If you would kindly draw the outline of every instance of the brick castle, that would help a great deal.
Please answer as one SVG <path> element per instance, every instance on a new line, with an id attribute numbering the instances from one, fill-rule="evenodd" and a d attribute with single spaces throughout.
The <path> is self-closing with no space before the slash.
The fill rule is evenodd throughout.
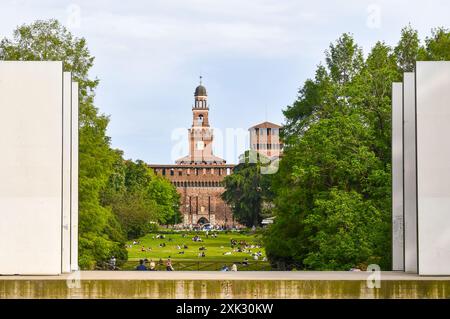
<path id="1" fill-rule="evenodd" d="M 192 127 L 188 130 L 189 142 L 189 154 L 179 159 L 172 165 L 149 165 L 157 174 L 166 177 L 176 188 L 181 197 L 180 208 L 183 218 L 183 225 L 202 224 L 209 223 L 213 225 L 230 226 L 234 224 L 231 208 L 221 199 L 221 195 L 224 191 L 223 181 L 224 177 L 232 173 L 234 165 L 228 165 L 225 160 L 214 155 L 212 149 L 214 137 L 213 130 L 210 126 L 209 119 L 209 108 L 206 89 L 202 84 L 200 78 L 200 85 L 196 88 L 194 96 L 194 104 L 192 108 Z"/>

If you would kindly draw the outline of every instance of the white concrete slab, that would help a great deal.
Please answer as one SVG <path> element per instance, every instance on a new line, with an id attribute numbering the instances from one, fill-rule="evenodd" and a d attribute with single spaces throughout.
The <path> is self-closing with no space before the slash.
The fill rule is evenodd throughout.
<path id="1" fill-rule="evenodd" d="M 79 88 L 77 82 L 72 82 L 72 106 L 71 143 L 72 147 L 71 158 L 71 259 L 70 257 L 71 270 L 74 271 L 79 269 L 78 264 L 78 173 L 79 169 L 78 166 L 79 158 L 78 160 L 79 142 L 78 134 L 79 132 L 78 126 L 79 112 Z"/>
<path id="2" fill-rule="evenodd" d="M 404 271 L 404 234 L 403 229 L 404 219 L 403 200 L 404 202 L 403 191 L 403 83 L 393 83 L 392 92 L 392 269 L 395 271 Z"/>
<path id="3" fill-rule="evenodd" d="M 404 160 L 403 164 L 404 172 L 404 250 L 405 271 L 417 273 L 417 191 L 416 168 L 416 122 L 415 99 L 415 73 L 405 73 L 403 85 L 403 118 L 404 122 L 403 139 L 403 152 Z"/>
<path id="4" fill-rule="evenodd" d="M 70 265 L 71 251 L 71 225 L 70 221 L 71 217 L 71 176 L 72 144 L 71 136 L 72 132 L 72 76 L 70 72 L 64 72 L 63 81 L 63 126 L 62 124 L 63 133 L 63 200 L 62 237 L 62 272 L 66 273 L 70 272 L 71 264 Z"/>
<path id="5" fill-rule="evenodd" d="M 417 96 L 417 170 L 418 192 L 418 235 L 419 275 L 450 275 L 450 62 L 418 62 L 416 70 Z"/>
<path id="6" fill-rule="evenodd" d="M 60 274 L 61 268 L 62 176 L 62 111 L 63 89 L 62 83 L 63 71 L 62 62 L 30 62 L 0 61 L 0 148 L 2 152 L 0 160 L 0 274 Z"/>

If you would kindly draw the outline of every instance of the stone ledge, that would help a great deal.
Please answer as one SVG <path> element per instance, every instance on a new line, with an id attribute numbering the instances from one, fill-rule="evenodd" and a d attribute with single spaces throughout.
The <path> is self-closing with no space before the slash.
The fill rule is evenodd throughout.
<path id="1" fill-rule="evenodd" d="M 167 299 L 184 298 L 188 299 L 211 298 L 222 298 L 261 299 L 268 298 L 281 299 L 340 298 L 450 298 L 450 277 L 421 277 L 409 274 L 390 272 L 382 272 L 380 288 L 371 289 L 367 287 L 367 279 L 368 273 L 362 272 L 244 272 L 232 273 L 210 272 L 141 272 L 82 272 L 74 275 L 50 276 L 6 276 L 0 277 L 0 298 L 138 298 Z M 69 280 L 81 278 L 78 282 Z"/>

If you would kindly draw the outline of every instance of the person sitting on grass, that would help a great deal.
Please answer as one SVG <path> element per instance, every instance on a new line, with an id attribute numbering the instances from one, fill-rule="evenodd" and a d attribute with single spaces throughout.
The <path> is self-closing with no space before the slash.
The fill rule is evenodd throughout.
<path id="1" fill-rule="evenodd" d="M 188 247 L 185 243 L 183 246 L 184 249 L 188 249 Z"/>
<path id="2" fill-rule="evenodd" d="M 231 271 L 235 271 L 233 272 L 237 271 L 237 266 L 234 262 L 231 268 Z"/>
<path id="3" fill-rule="evenodd" d="M 248 266 L 248 257 L 247 259 L 246 257 L 242 263 L 244 266 Z"/>
<path id="4" fill-rule="evenodd" d="M 144 263 L 144 261 L 142 258 L 139 262 L 139 264 L 136 268 L 136 270 L 140 271 L 144 271 L 148 269 L 147 268 Z"/>
<path id="5" fill-rule="evenodd" d="M 110 259 L 109 264 L 112 269 L 115 269 L 116 265 L 116 259 L 113 255 Z"/>
<path id="6" fill-rule="evenodd" d="M 166 266 L 166 270 L 169 271 L 174 271 L 174 269 L 172 265 L 172 263 L 170 257 L 167 259 Z"/>
<path id="7" fill-rule="evenodd" d="M 150 271 L 154 271 L 156 270 L 156 266 L 154 261 L 151 259 L 150 258 L 149 269 Z"/>

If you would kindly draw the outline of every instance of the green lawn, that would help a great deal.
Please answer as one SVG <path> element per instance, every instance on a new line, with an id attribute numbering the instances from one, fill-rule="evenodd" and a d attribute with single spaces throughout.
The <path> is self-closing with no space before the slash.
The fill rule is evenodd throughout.
<path id="1" fill-rule="evenodd" d="M 215 232 L 216 238 L 212 237 L 210 231 L 207 239 L 206 232 L 184 232 L 164 234 L 165 238 L 160 240 L 156 238 L 157 233 L 152 233 L 138 239 L 139 244 L 133 245 L 133 241 L 127 242 L 129 261 L 124 265 L 123 269 L 132 269 L 140 259 L 152 259 L 157 263 L 161 258 L 164 262 L 170 257 L 173 262 L 175 269 L 194 270 L 218 270 L 221 266 L 236 263 L 241 270 L 266 270 L 268 263 L 262 260 L 266 255 L 263 247 L 257 248 L 256 246 L 262 244 L 261 238 L 257 235 L 237 232 Z M 249 247 L 243 252 L 233 251 L 238 248 L 241 241 L 245 241 L 248 246 L 254 245 L 254 248 Z M 252 253 L 257 253 L 259 250 L 263 255 L 256 261 L 252 258 Z M 195 243 L 192 239 L 197 233 L 203 241 Z M 205 247 L 205 257 L 199 256 L 201 246 Z M 246 267 L 240 267 L 246 257 L 250 265 Z M 237 240 L 238 245 L 231 249 L 231 239 Z M 160 243 L 165 243 L 166 247 L 160 247 Z M 184 244 L 189 247 L 184 249 Z M 146 251 L 141 251 L 143 246 Z M 177 245 L 182 248 L 178 249 Z"/>

